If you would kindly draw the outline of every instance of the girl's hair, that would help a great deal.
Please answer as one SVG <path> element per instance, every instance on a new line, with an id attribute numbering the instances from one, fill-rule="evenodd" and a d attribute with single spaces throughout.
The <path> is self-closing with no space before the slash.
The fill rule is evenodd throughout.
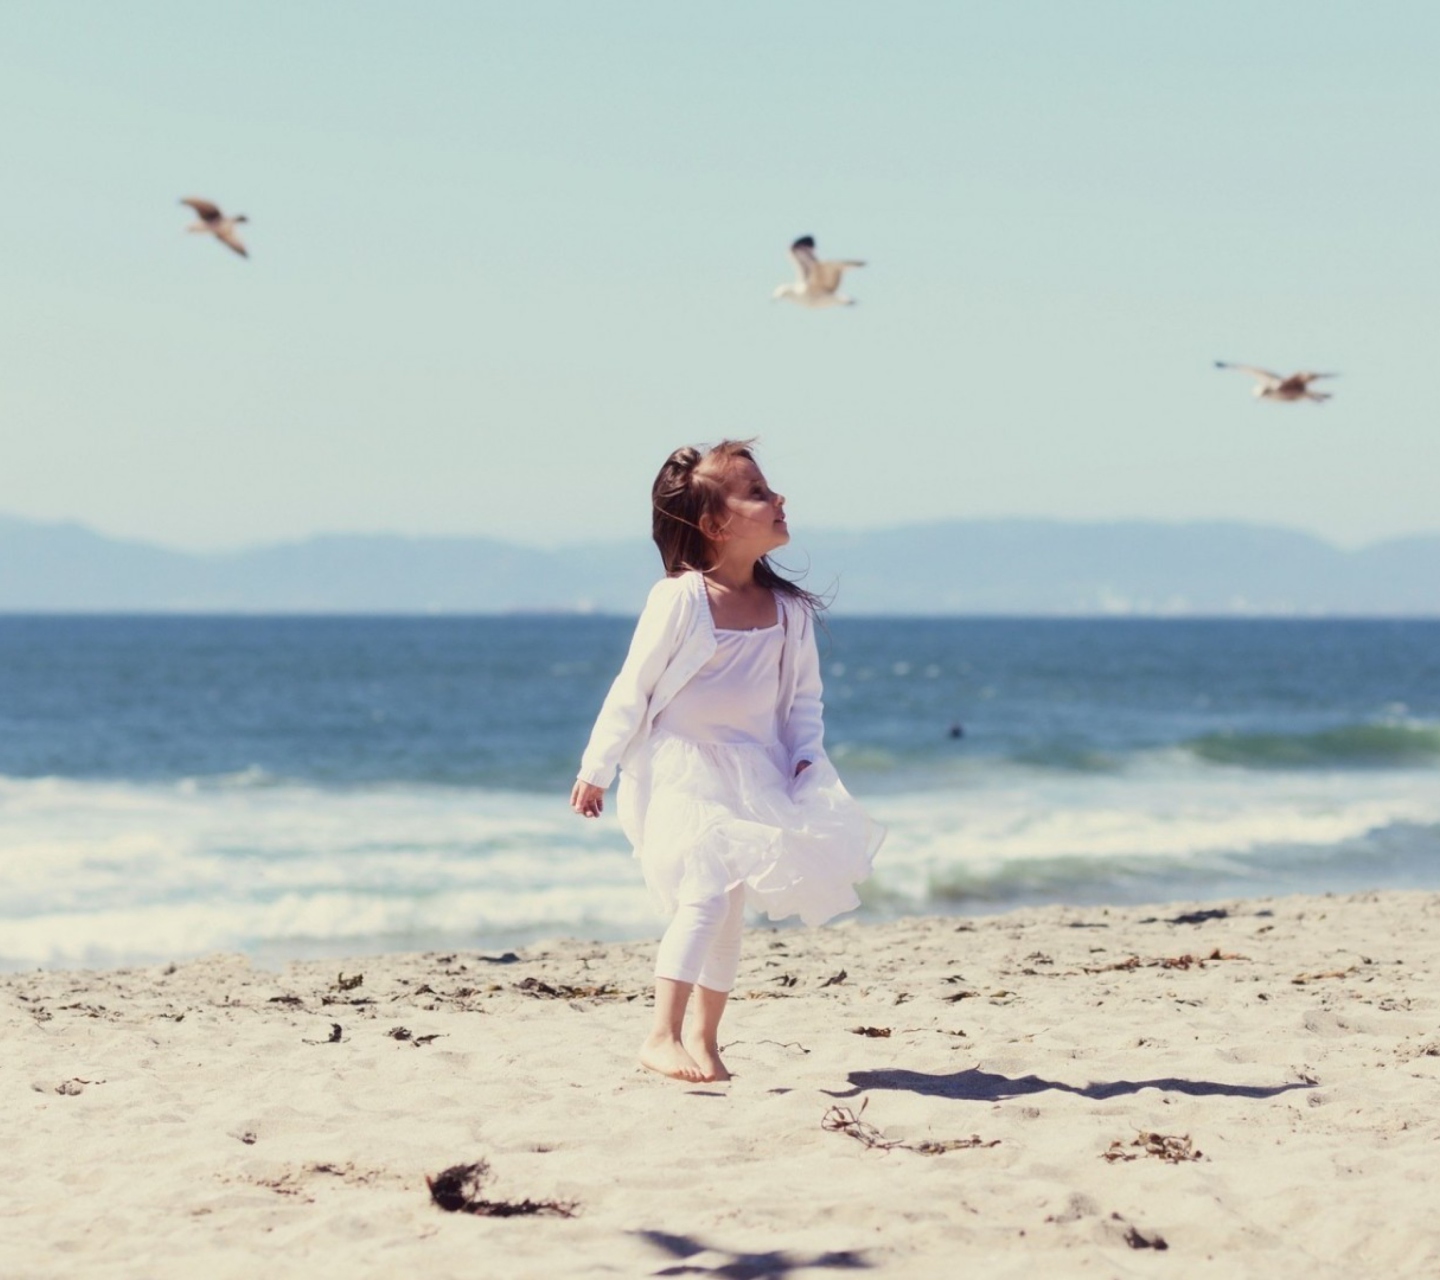
<path id="1" fill-rule="evenodd" d="M 673 451 L 661 468 L 652 487 L 652 533 L 668 577 L 692 570 L 709 571 L 710 545 L 701 527 L 704 516 L 720 522 L 725 515 L 726 479 L 731 464 L 739 458 L 755 462 L 751 447 L 753 440 L 725 440 L 707 450 L 686 446 Z M 765 555 L 755 563 L 754 580 L 760 585 L 797 600 L 814 613 L 823 609 L 827 601 L 780 574 Z"/>

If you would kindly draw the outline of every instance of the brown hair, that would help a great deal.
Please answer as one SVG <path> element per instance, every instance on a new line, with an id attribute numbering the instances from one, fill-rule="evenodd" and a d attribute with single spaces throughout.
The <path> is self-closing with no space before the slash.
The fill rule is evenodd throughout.
<path id="1" fill-rule="evenodd" d="M 720 521 L 725 511 L 725 477 L 732 462 L 738 458 L 755 462 L 751 440 L 725 440 L 706 450 L 687 445 L 672 452 L 660 470 L 652 487 L 652 534 L 668 577 L 694 570 L 705 572 L 710 568 L 710 544 L 701 527 L 705 517 Z M 814 613 L 824 608 L 826 601 L 780 573 L 765 555 L 755 564 L 755 581 L 760 585 L 799 601 Z"/>

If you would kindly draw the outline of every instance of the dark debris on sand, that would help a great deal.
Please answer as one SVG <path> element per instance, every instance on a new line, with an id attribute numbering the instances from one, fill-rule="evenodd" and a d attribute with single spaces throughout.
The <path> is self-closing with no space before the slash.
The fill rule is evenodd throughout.
<path id="1" fill-rule="evenodd" d="M 1168 1242 L 1158 1232 L 1142 1229 L 1125 1219 L 1118 1212 L 1111 1215 L 1111 1219 L 1116 1225 L 1121 1238 L 1131 1249 L 1153 1249 L 1157 1251 L 1166 1251 L 1169 1247 Z"/>
<path id="2" fill-rule="evenodd" d="M 1247 960 L 1246 956 L 1231 952 L 1224 952 L 1218 947 L 1203 956 L 1189 953 L 1171 957 L 1155 957 L 1142 959 L 1137 955 L 1132 955 L 1123 960 L 1099 966 L 1082 966 L 1083 972 L 1091 975 L 1108 972 L 1133 971 L 1144 968 L 1180 969 L 1185 971 L 1192 968 L 1203 969 L 1208 962 Z"/>
<path id="3" fill-rule="evenodd" d="M 563 999 L 610 997 L 620 996 L 624 994 L 616 987 L 608 983 L 592 985 L 551 984 L 532 976 L 524 979 L 515 985 L 517 990 L 538 998 Z"/>
<path id="4" fill-rule="evenodd" d="M 1225 908 L 1215 908 L 1198 910 L 1180 914 L 1166 920 L 1167 923 L 1179 925 L 1198 925 L 1209 921 L 1227 919 L 1231 913 Z"/>
<path id="5" fill-rule="evenodd" d="M 519 1201 L 490 1201 L 481 1196 L 481 1190 L 490 1173 L 488 1162 L 481 1160 L 474 1163 L 452 1166 L 433 1177 L 425 1178 L 432 1200 L 441 1208 L 449 1212 L 462 1212 L 486 1217 L 543 1216 L 574 1217 L 578 1206 L 572 1201 L 537 1201 L 526 1199 Z"/>
<path id="6" fill-rule="evenodd" d="M 1159 1158 L 1168 1163 L 1179 1163 L 1204 1159 L 1202 1151 L 1194 1149 L 1189 1135 L 1167 1135 L 1156 1132 L 1140 1131 L 1127 1148 L 1119 1139 L 1115 1140 L 1101 1156 L 1109 1162 L 1133 1161 L 1143 1154 Z M 1142 1148 L 1138 1153 L 1128 1148 Z"/>
<path id="7" fill-rule="evenodd" d="M 422 1047 L 442 1037 L 437 1033 L 416 1036 L 406 1027 L 397 1025 L 389 1030 L 385 1035 L 398 1041 L 411 1043 L 415 1047 Z"/>

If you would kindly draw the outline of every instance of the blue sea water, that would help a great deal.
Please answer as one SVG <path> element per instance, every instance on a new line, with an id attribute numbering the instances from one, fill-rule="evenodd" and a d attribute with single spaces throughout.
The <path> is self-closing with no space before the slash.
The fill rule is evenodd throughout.
<path id="1" fill-rule="evenodd" d="M 557 933 L 608 938 L 652 935 L 660 926 L 612 813 L 587 823 L 568 812 L 568 788 L 592 719 L 629 641 L 628 619 L 541 616 L 500 618 L 0 617 L 0 967 L 131 963 L 237 948 L 262 960 L 447 946 L 506 947 Z M 1440 621 L 934 620 L 835 617 L 822 634 L 829 749 L 850 788 L 890 830 L 862 913 L 980 912 L 1033 902 L 1128 902 L 1440 884 Z"/>

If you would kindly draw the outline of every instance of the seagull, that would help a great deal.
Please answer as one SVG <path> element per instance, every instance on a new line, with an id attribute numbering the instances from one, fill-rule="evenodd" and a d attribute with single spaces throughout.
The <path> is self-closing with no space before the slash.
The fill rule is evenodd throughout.
<path id="1" fill-rule="evenodd" d="M 191 197 L 182 199 L 180 203 L 193 209 L 200 220 L 189 227 L 190 232 L 212 234 L 220 241 L 242 257 L 248 258 L 247 250 L 236 232 L 236 224 L 248 222 L 246 215 L 225 216 L 216 205 L 204 199 Z"/>
<path id="2" fill-rule="evenodd" d="M 787 299 L 809 307 L 819 308 L 836 305 L 855 306 L 854 300 L 838 292 L 844 270 L 866 265 L 862 260 L 821 261 L 816 257 L 814 237 L 806 235 L 794 241 L 788 250 L 796 265 L 799 277 L 798 282 L 780 286 L 773 291 L 772 299 Z"/>
<path id="3" fill-rule="evenodd" d="M 1253 366 L 1216 361 L 1214 367 L 1222 369 L 1234 369 L 1248 373 L 1257 380 L 1253 393 L 1256 397 L 1288 402 L 1305 399 L 1319 403 L 1332 398 L 1332 393 L 1324 393 L 1311 390 L 1309 385 L 1313 380 L 1339 376 L 1333 373 L 1299 372 L 1284 376 Z"/>

